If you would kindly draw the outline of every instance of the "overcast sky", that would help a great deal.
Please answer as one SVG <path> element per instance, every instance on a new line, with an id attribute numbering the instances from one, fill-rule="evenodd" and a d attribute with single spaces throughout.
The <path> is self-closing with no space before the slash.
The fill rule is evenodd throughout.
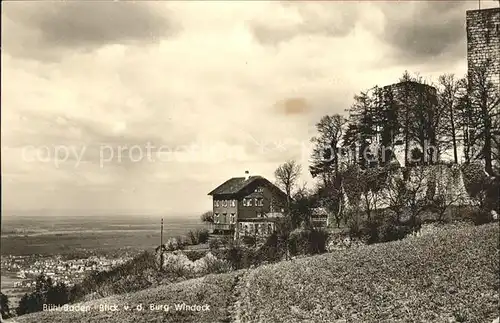
<path id="1" fill-rule="evenodd" d="M 354 94 L 374 86 L 395 83 L 406 69 L 431 79 L 442 73 L 465 74 L 466 68 L 465 10 L 477 8 L 477 1 L 425 2 L 307 2 L 301 3 L 257 2 L 147 2 L 2 2 L 2 208 L 11 210 L 66 209 L 96 211 L 176 214 L 189 213 L 196 215 L 212 207 L 207 192 L 232 176 L 243 176 L 245 169 L 273 180 L 273 170 L 290 157 L 299 160 L 306 171 L 310 138 L 314 133 L 314 124 L 326 113 L 341 113 L 350 106 Z M 482 1 L 482 7 L 498 5 L 496 1 Z M 305 172 L 302 180 L 312 184 L 311 176 Z"/>

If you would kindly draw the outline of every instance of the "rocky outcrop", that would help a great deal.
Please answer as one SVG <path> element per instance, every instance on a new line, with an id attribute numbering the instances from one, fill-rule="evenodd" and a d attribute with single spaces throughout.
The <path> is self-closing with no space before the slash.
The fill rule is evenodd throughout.
<path id="1" fill-rule="evenodd" d="M 441 164 L 437 165 L 416 166 L 409 168 L 401 168 L 388 170 L 383 180 L 378 182 L 378 189 L 358 193 L 348 191 L 354 188 L 355 191 L 358 185 L 344 185 L 345 197 L 345 204 L 347 208 L 365 207 L 368 203 L 371 209 L 384 209 L 390 206 L 391 200 L 396 195 L 395 188 L 396 188 L 395 181 L 398 179 L 403 179 L 407 177 L 406 183 L 410 189 L 415 191 L 419 199 L 433 199 L 439 196 L 444 198 L 446 205 L 454 206 L 471 205 L 472 201 L 464 181 L 464 172 L 460 165 L 452 165 Z M 358 182 L 363 180 L 363 175 L 360 175 Z"/>
<path id="2" fill-rule="evenodd" d="M 158 266 L 164 271 L 172 271 L 185 273 L 188 275 L 196 276 L 216 272 L 223 272 L 231 270 L 231 267 L 229 263 L 223 260 L 219 259 L 210 252 L 209 252 L 203 257 L 194 261 L 190 260 L 185 253 L 179 250 L 173 251 L 164 251 L 163 252 L 157 251 L 156 257 Z"/>
<path id="3" fill-rule="evenodd" d="M 331 234 L 326 244 L 326 248 L 327 252 L 332 252 L 340 250 L 345 250 L 350 248 L 354 248 L 365 245 L 360 239 L 352 238 L 350 237 L 348 233 L 343 234 L 341 233 Z"/>

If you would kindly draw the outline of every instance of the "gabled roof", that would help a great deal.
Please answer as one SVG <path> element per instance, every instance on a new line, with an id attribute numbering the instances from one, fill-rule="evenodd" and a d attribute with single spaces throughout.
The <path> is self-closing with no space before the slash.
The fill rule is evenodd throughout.
<path id="1" fill-rule="evenodd" d="M 228 180 L 211 191 L 208 195 L 230 195 L 239 193 L 251 184 L 257 181 L 262 181 L 269 186 L 273 187 L 281 193 L 286 194 L 280 190 L 280 189 L 262 176 L 251 176 L 247 179 L 244 177 L 234 177 Z"/>

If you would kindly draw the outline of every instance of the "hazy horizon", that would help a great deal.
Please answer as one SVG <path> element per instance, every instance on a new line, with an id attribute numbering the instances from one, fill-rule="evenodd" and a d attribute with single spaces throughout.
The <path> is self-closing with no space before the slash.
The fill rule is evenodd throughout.
<path id="1" fill-rule="evenodd" d="M 18 216 L 52 216 L 56 217 L 63 216 L 68 217 L 75 216 L 73 217 L 88 216 L 102 216 L 104 215 L 112 217 L 133 217 L 137 216 L 144 217 L 144 216 L 151 217 L 159 217 L 170 218 L 187 217 L 200 218 L 201 214 L 192 212 L 180 213 L 181 212 L 167 214 L 160 211 L 152 210 L 129 210 L 131 209 L 123 210 L 88 210 L 66 209 L 55 209 L 51 210 L 45 209 L 33 209 L 29 210 L 25 209 L 15 210 L 2 209 L 2 217 L 7 216 L 7 217 Z M 72 214 L 65 214 L 69 212 Z"/>

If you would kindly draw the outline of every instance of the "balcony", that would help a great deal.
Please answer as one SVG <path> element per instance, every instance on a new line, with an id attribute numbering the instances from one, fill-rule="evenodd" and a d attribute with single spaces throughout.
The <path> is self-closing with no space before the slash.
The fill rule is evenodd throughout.
<path id="1" fill-rule="evenodd" d="M 228 224 L 214 223 L 210 223 L 208 229 L 212 232 L 215 230 L 234 230 L 235 228 L 235 224 Z"/>

